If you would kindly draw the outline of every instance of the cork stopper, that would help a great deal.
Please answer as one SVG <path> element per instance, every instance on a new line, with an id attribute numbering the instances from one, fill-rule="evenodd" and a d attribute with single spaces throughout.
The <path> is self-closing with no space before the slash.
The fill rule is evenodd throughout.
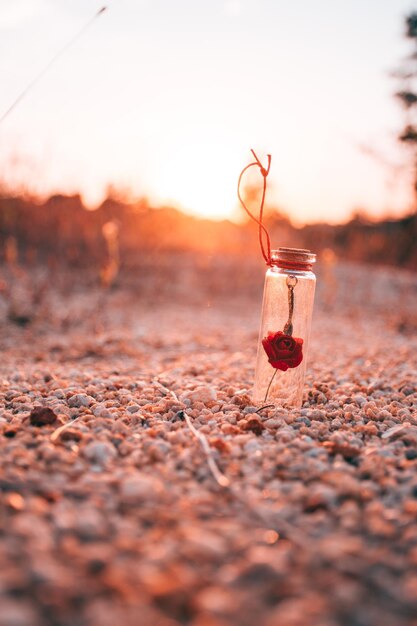
<path id="1" fill-rule="evenodd" d="M 278 267 L 285 269 L 304 271 L 308 271 L 312 270 L 313 265 L 316 261 L 316 255 L 310 251 L 305 249 L 281 247 L 276 250 L 271 250 L 271 255 L 272 265 Z"/>

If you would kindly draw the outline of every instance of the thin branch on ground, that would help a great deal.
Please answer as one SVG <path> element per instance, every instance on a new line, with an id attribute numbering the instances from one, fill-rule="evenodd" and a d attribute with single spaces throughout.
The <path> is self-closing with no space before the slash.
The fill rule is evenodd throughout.
<path id="1" fill-rule="evenodd" d="M 79 420 L 79 415 L 77 418 L 71 419 L 67 422 L 59 427 L 55 430 L 53 432 L 50 437 L 50 439 L 53 443 L 57 442 L 60 437 L 64 431 L 65 431 L 73 425 L 71 424 L 73 424 Z"/>
<path id="2" fill-rule="evenodd" d="M 184 410 L 183 412 L 184 418 L 188 427 L 192 433 L 198 440 L 202 448 L 205 453 L 207 458 L 208 466 L 213 476 L 216 481 L 221 487 L 225 488 L 230 486 L 230 480 L 221 472 L 216 463 L 213 457 L 211 449 L 206 437 L 194 427 L 188 414 Z"/>
<path id="3" fill-rule="evenodd" d="M 181 413 L 189 429 L 193 435 L 199 442 L 207 458 L 208 467 L 216 482 L 222 487 L 228 487 L 230 483 L 229 479 L 224 475 L 218 467 L 214 459 L 212 451 L 207 439 L 204 435 L 195 428 L 186 410 L 182 410 Z M 172 396 L 177 403 L 182 404 L 175 392 L 167 388 L 155 379 L 154 382 L 161 391 Z"/>
<path id="4" fill-rule="evenodd" d="M 261 407 L 257 410 L 254 412 L 257 414 L 259 414 L 262 410 L 270 408 L 274 408 L 276 406 L 273 404 L 269 404 Z"/>
<path id="5" fill-rule="evenodd" d="M 284 536 L 294 544 L 304 549 L 307 545 L 307 542 L 302 534 L 288 522 L 281 518 L 277 521 L 276 519 L 271 519 L 272 516 L 261 513 L 255 506 L 251 505 L 242 490 L 234 486 L 230 479 L 219 469 L 215 461 L 208 441 L 204 434 L 198 431 L 193 424 L 190 417 L 185 410 L 181 410 L 180 413 L 192 434 L 199 442 L 206 456 L 209 469 L 217 484 L 224 490 L 228 492 L 250 513 L 267 528 L 275 530 L 280 535 Z M 154 378 L 154 383 L 166 395 L 170 394 L 176 402 L 181 403 L 177 395 L 171 390 L 167 388 Z"/>

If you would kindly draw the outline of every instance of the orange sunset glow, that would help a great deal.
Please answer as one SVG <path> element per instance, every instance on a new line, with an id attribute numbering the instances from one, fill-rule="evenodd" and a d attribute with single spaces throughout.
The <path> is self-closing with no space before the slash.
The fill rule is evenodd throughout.
<path id="1" fill-rule="evenodd" d="M 158 203 L 175 205 L 192 214 L 216 219 L 237 217 L 235 179 L 246 160 L 250 146 L 273 156 L 268 200 L 298 223 L 326 220 L 334 223 L 344 221 L 359 207 L 374 217 L 401 215 L 408 210 L 411 199 L 409 189 L 410 178 L 404 154 L 396 144 L 396 133 L 401 121 L 401 111 L 392 96 L 395 86 L 388 74 L 406 51 L 401 21 L 410 4 L 407 0 L 362 3 L 358 0 L 343 4 L 330 1 L 286 3 L 263 0 L 216 0 L 210 3 L 126 0 L 108 3 L 107 8 L 51 66 L 0 127 L 0 160 L 4 184 L 13 189 L 23 188 L 43 196 L 51 192 L 82 193 L 88 206 L 98 206 L 110 185 L 126 190 L 134 197 L 145 196 Z M 0 3 L 1 71 L 0 112 L 5 110 L 60 49 L 94 16 L 103 4 L 93 1 L 16 0 Z"/>

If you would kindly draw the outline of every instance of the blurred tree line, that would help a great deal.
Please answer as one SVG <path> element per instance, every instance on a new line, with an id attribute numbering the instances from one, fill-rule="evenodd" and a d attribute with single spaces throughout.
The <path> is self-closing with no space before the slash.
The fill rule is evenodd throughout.
<path id="1" fill-rule="evenodd" d="M 238 224 L 229 221 L 217 222 L 195 218 L 168 207 L 153 208 L 145 200 L 129 204 L 109 197 L 96 211 L 86 210 L 79 196 L 54 195 L 42 203 L 20 197 L 0 197 L 0 262 L 17 262 L 22 265 L 48 265 L 51 269 L 63 266 L 78 268 L 93 268 L 111 275 L 119 270 L 127 272 L 152 265 L 163 257 L 188 254 L 195 258 L 197 263 L 204 263 L 204 259 L 215 257 L 238 261 L 243 259 L 258 262 L 259 254 L 256 225 L 249 222 Z M 360 215 L 343 225 L 313 224 L 296 229 L 283 214 L 269 211 L 266 221 L 273 244 L 309 248 L 319 253 L 325 249 L 332 249 L 337 257 L 355 261 L 394 265 L 417 270 L 417 251 L 416 238 L 412 236 L 415 214 L 396 220 L 373 222 Z"/>

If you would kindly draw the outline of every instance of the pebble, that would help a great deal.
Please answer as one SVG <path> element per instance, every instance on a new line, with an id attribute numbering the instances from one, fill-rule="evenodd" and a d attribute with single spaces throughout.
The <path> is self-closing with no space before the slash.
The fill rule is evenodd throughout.
<path id="1" fill-rule="evenodd" d="M 279 428 L 285 424 L 284 420 L 280 418 L 270 418 L 264 421 L 264 425 L 266 428 L 274 430 Z"/>
<path id="2" fill-rule="evenodd" d="M 92 407 L 92 412 L 95 417 L 107 418 L 111 418 L 113 416 L 112 415 L 108 408 L 103 404 L 96 404 L 96 405 Z"/>
<path id="3" fill-rule="evenodd" d="M 217 399 L 217 393 L 215 389 L 211 387 L 206 386 L 202 386 L 194 390 L 184 393 L 181 399 L 191 401 L 192 403 L 197 402 L 201 402 L 205 404 L 211 402 L 215 402 Z"/>
<path id="4" fill-rule="evenodd" d="M 50 425 L 56 422 L 57 416 L 51 408 L 45 407 L 35 407 L 31 412 L 29 416 L 29 420 L 30 424 L 34 426 L 41 427 L 46 425 Z"/>
<path id="5" fill-rule="evenodd" d="M 259 436 L 264 432 L 265 427 L 260 418 L 258 417 L 251 417 L 246 420 L 242 420 L 239 424 L 242 429 L 240 430 L 253 432 L 255 435 Z"/>
<path id="6" fill-rule="evenodd" d="M 30 605 L 29 601 L 11 601 L 2 599 L 1 604 L 0 626 L 41 626 L 41 620 L 38 618 L 34 607 Z"/>
<path id="7" fill-rule="evenodd" d="M 52 395 L 59 399 L 65 399 L 66 397 L 64 392 L 60 389 L 59 389 L 52 392 Z"/>
<path id="8" fill-rule="evenodd" d="M 94 400 L 95 399 L 91 397 L 86 394 L 83 394 L 79 393 L 81 394 L 76 394 L 72 396 L 68 399 L 68 403 L 69 407 L 74 407 L 78 408 L 85 407 L 89 407 L 92 402 L 93 404 Z"/>
<path id="9" fill-rule="evenodd" d="M 139 504 L 152 502 L 163 490 L 162 483 L 152 476 L 140 475 L 136 475 L 125 478 L 120 486 L 120 495 L 123 502 L 129 504 Z"/>
<path id="10" fill-rule="evenodd" d="M 61 433 L 60 438 L 63 441 L 77 441 L 77 442 L 82 440 L 83 436 L 82 432 L 80 430 L 69 428 L 67 428 Z"/>
<path id="11" fill-rule="evenodd" d="M 407 437 L 413 441 L 417 442 L 417 426 L 413 426 L 409 424 L 399 424 L 385 431 L 382 435 L 382 439 L 395 439 Z"/>
<path id="12" fill-rule="evenodd" d="M 359 407 L 363 407 L 367 402 L 366 398 L 363 396 L 358 394 L 354 396 L 353 399 L 355 402 Z"/>
<path id="13" fill-rule="evenodd" d="M 139 412 L 141 407 L 136 404 L 134 404 L 127 407 L 127 411 L 132 414 Z"/>
<path id="14" fill-rule="evenodd" d="M 83 449 L 83 455 L 90 461 L 99 465 L 105 465 L 117 456 L 117 452 L 114 446 L 110 443 L 106 441 L 90 442 Z"/>

